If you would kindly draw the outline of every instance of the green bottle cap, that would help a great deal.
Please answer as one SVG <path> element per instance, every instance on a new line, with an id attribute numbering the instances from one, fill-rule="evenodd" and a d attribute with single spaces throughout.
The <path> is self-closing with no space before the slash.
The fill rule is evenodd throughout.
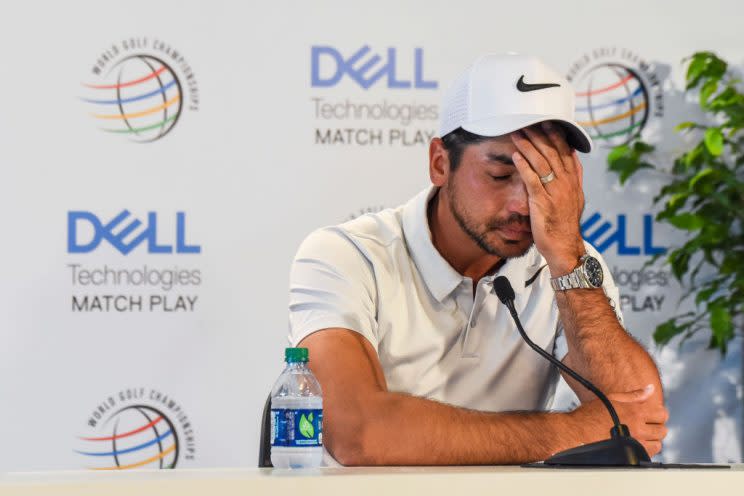
<path id="1" fill-rule="evenodd" d="M 285 360 L 287 363 L 308 362 L 308 348 L 285 348 Z"/>

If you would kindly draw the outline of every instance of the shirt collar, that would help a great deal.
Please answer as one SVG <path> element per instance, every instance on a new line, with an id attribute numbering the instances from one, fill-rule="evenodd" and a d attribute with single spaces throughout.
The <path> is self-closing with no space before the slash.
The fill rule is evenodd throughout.
<path id="1" fill-rule="evenodd" d="M 434 185 L 413 197 L 404 207 L 402 214 L 402 223 L 404 235 L 412 258 L 431 294 L 440 302 L 454 291 L 462 282 L 464 277 L 459 273 L 445 260 L 434 246 L 432 242 L 428 221 L 427 209 L 429 202 L 439 189 Z M 496 273 L 485 279 L 492 280 L 497 276 L 503 275 L 508 278 L 517 294 L 523 293 L 526 288 L 526 283 L 540 268 L 545 263 L 542 257 L 533 245 L 527 253 L 521 257 L 508 259 L 505 264 L 500 267 Z"/>

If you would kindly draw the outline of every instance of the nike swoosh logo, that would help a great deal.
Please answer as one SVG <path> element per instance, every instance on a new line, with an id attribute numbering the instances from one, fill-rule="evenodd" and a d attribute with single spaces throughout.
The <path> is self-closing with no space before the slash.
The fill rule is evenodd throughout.
<path id="1" fill-rule="evenodd" d="M 552 83 L 530 84 L 524 82 L 524 75 L 522 75 L 517 82 L 516 88 L 521 92 L 527 92 L 539 90 L 548 88 L 553 87 L 560 87 L 560 84 L 556 83 Z"/>

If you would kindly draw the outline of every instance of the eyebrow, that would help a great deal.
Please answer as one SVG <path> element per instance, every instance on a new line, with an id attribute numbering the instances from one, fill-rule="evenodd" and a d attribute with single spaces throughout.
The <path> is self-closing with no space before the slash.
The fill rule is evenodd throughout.
<path id="1" fill-rule="evenodd" d="M 511 156 L 505 154 L 489 153 L 488 152 L 487 157 L 490 162 L 499 162 L 504 164 L 513 166 L 515 165 Z"/>

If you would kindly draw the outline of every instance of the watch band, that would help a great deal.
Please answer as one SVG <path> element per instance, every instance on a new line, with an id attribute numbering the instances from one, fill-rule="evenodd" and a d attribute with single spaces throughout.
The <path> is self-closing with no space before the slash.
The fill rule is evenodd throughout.
<path id="1" fill-rule="evenodd" d="M 567 274 L 553 278 L 550 280 L 552 288 L 556 291 L 564 291 L 570 289 L 576 289 L 581 288 L 586 289 L 594 287 L 586 280 L 583 271 L 584 260 L 590 255 L 585 255 L 580 258 L 578 266 L 571 272 Z"/>

